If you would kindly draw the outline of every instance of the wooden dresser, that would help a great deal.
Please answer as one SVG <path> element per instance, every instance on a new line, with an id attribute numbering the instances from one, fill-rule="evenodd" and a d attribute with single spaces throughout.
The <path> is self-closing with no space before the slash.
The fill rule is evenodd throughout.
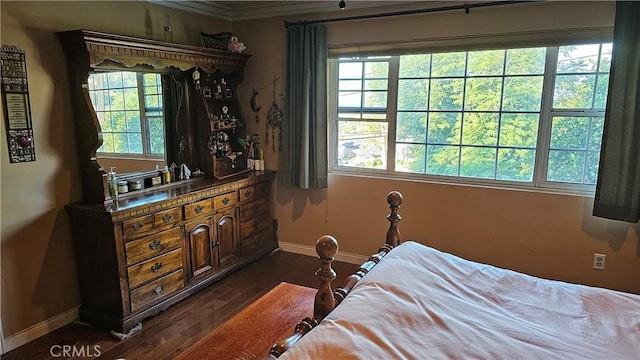
<path id="1" fill-rule="evenodd" d="M 154 315 L 222 276 L 277 248 L 270 208 L 271 185 L 275 173 L 270 170 L 240 174 L 228 179 L 204 179 L 184 181 L 169 188 L 156 190 L 121 200 L 112 208 L 84 203 L 72 204 L 66 207 L 71 216 L 79 274 L 82 303 L 80 310 L 80 320 L 102 327 L 125 333 L 146 317 Z"/>

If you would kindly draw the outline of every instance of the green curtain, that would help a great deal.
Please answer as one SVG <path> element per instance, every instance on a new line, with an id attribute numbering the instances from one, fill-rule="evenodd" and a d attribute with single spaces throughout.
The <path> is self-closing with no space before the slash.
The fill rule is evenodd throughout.
<path id="1" fill-rule="evenodd" d="M 636 223 L 640 218 L 640 98 L 640 8 L 640 2 L 630 1 L 617 1 L 616 6 L 612 61 L 598 178 L 595 197 L 593 214 L 596 216 Z"/>
<path id="2" fill-rule="evenodd" d="M 319 24 L 307 24 L 291 25 L 287 28 L 286 35 L 287 52 L 286 57 L 286 81 L 284 115 L 282 130 L 282 147 L 279 170 L 281 183 L 286 186 L 305 188 L 326 188 L 328 172 L 327 137 L 327 43 L 326 28 L 324 24 Z"/>

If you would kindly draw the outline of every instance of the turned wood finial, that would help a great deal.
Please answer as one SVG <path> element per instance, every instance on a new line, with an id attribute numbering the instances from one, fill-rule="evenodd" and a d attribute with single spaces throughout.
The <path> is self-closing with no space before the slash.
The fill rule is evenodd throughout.
<path id="1" fill-rule="evenodd" d="M 335 303 L 331 287 L 331 283 L 336 277 L 335 271 L 331 268 L 331 264 L 334 260 L 334 256 L 337 254 L 338 248 L 338 243 L 336 239 L 328 235 L 324 235 L 316 241 L 316 251 L 322 262 L 321 268 L 316 271 L 316 275 L 320 281 L 320 285 L 314 301 L 314 318 L 318 321 L 324 318 L 327 314 L 333 310 Z"/>
<path id="2" fill-rule="evenodd" d="M 396 224 L 401 220 L 401 216 L 397 212 L 399 208 L 402 203 L 403 198 L 401 193 L 397 191 L 391 191 L 387 196 L 387 201 L 392 212 L 387 216 L 388 221 L 390 222 L 390 226 L 387 233 L 386 240 L 386 244 L 394 247 L 400 244 L 400 233 Z"/>

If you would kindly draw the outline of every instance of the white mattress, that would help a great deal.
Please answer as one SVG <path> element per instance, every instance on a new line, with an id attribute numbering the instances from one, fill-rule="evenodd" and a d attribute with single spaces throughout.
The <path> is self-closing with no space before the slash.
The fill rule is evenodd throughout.
<path id="1" fill-rule="evenodd" d="M 279 359 L 553 359 L 640 360 L 640 296 L 609 290 L 542 279 L 503 269 L 468 261 L 413 242 L 405 242 L 390 252 L 352 291 L 345 301 Z"/>

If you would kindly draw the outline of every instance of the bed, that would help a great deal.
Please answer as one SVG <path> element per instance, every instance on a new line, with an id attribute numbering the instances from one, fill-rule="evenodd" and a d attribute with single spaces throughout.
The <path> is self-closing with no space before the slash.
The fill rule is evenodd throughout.
<path id="1" fill-rule="evenodd" d="M 320 283 L 314 306 L 314 315 L 301 321 L 291 336 L 272 346 L 269 357 L 283 359 L 572 359 L 640 359 L 640 296 L 611 290 L 538 278 L 516 272 L 466 260 L 411 241 L 400 244 L 398 209 L 403 201 L 400 192 L 390 192 L 387 198 L 391 211 L 387 217 L 390 222 L 386 244 L 338 289 L 332 291 L 331 282 L 336 276 L 330 266 L 337 251 L 337 241 L 328 235 L 318 240 L 316 249 L 323 264 L 317 273 Z"/>

